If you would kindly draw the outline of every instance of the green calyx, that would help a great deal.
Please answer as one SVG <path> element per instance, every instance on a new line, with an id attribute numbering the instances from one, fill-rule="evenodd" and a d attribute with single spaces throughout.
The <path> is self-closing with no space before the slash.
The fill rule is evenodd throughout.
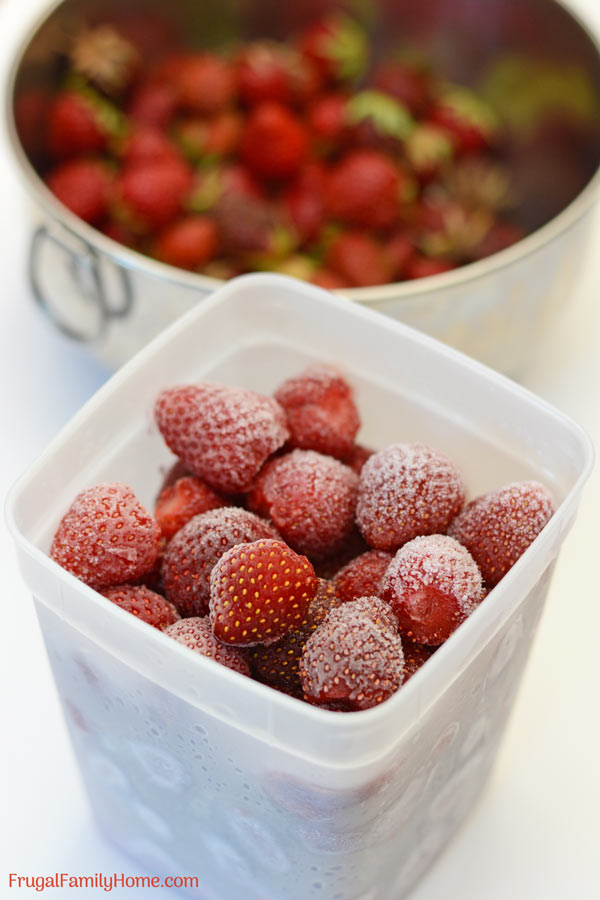
<path id="1" fill-rule="evenodd" d="M 459 120 L 462 120 L 476 128 L 486 137 L 491 138 L 497 133 L 499 126 L 498 118 L 488 103 L 468 88 L 452 84 L 445 84 L 440 92 L 439 97 L 441 104 L 451 109 Z"/>
<path id="2" fill-rule="evenodd" d="M 121 140 L 127 136 L 129 129 L 126 117 L 118 108 L 101 94 L 79 75 L 73 75 L 67 81 L 67 88 L 77 93 L 87 101 L 92 109 L 103 131 L 115 140 Z"/>
<path id="3" fill-rule="evenodd" d="M 335 18 L 335 26 L 332 34 L 323 38 L 323 54 L 336 64 L 337 76 L 344 81 L 353 81 L 361 77 L 367 67 L 368 59 L 368 43 L 365 31 L 355 20 L 347 16 L 341 14 Z"/>
<path id="4" fill-rule="evenodd" d="M 349 100 L 346 110 L 346 117 L 349 125 L 357 125 L 365 121 L 370 120 L 379 135 L 404 140 L 408 138 L 415 126 L 415 122 L 405 106 L 395 99 L 385 93 L 374 90 L 365 90 L 356 94 Z"/>

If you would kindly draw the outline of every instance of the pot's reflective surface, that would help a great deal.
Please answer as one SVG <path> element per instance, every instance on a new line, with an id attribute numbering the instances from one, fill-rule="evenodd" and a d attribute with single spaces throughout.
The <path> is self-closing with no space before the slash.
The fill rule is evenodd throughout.
<path id="1" fill-rule="evenodd" d="M 566 301 L 578 268 L 587 230 L 588 212 L 600 178 L 600 56 L 596 44 L 570 13 L 552 0 L 389 0 L 358 0 L 346 5 L 367 26 L 375 60 L 388 56 L 401 45 L 427 56 L 436 70 L 453 80 L 476 87 L 488 97 L 508 125 L 503 154 L 512 173 L 519 202 L 515 217 L 532 235 L 507 250 L 442 276 L 380 287 L 348 290 L 347 295 L 422 329 L 497 368 L 514 373 L 524 365 L 546 320 Z M 73 216 L 47 191 L 39 174 L 46 165 L 36 122 L 36 108 L 64 76 L 64 52 L 80 27 L 108 20 L 136 26 L 149 49 L 155 44 L 225 47 L 241 38 L 286 37 L 337 4 L 316 0 L 283 5 L 275 0 L 179 0 L 174 4 L 137 0 L 111 4 L 88 0 L 65 0 L 47 16 L 15 59 L 11 92 L 13 147 L 29 188 L 44 210 L 46 223 L 32 247 L 32 282 L 36 296 L 59 325 L 73 337 L 89 341 L 93 352 L 111 365 L 119 365 L 165 325 L 215 287 L 218 280 L 169 267 L 119 245 Z"/>

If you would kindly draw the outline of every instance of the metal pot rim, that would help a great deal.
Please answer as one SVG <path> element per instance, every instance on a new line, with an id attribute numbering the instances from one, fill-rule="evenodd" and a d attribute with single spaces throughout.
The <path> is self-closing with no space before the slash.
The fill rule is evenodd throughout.
<path id="1" fill-rule="evenodd" d="M 43 182 L 25 154 L 18 136 L 13 113 L 13 99 L 16 80 L 25 52 L 31 41 L 49 17 L 63 4 L 64 0 L 54 0 L 43 13 L 39 14 L 26 30 L 13 57 L 5 87 L 5 113 L 10 147 L 25 185 L 46 213 L 55 221 L 126 269 L 139 270 L 162 281 L 210 291 L 224 283 L 224 279 L 194 273 L 168 265 L 122 245 L 86 223 L 61 204 Z M 600 192 L 600 162 L 598 169 L 584 188 L 563 210 L 542 226 L 513 245 L 486 258 L 459 267 L 448 272 L 413 280 L 362 288 L 347 288 L 336 291 L 351 299 L 368 305 L 392 300 L 396 303 L 403 301 L 409 302 L 422 294 L 435 294 L 475 282 L 525 259 L 561 235 L 585 215 Z M 600 62 L 600 39 L 575 11 L 560 0 L 546 0 L 552 5 L 557 6 L 579 26 L 594 47 Z"/>

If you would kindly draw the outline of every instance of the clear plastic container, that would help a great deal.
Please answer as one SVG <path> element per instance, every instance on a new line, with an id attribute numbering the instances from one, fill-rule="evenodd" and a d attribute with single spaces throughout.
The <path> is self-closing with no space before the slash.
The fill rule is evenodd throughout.
<path id="1" fill-rule="evenodd" d="M 436 857 L 468 812 L 489 773 L 521 677 L 559 548 L 572 522 L 593 459 L 590 441 L 572 421 L 516 384 L 399 323 L 304 284 L 274 275 L 251 275 L 230 282 L 167 330 L 113 377 L 79 413 L 13 489 L 8 502 L 8 517 L 25 579 L 33 594 L 66 718 L 96 818 L 112 840 L 158 875 L 197 875 L 201 886 L 190 895 L 209 900 L 400 900 Z M 161 387 L 202 378 L 269 391 L 312 359 L 331 361 L 342 366 L 355 386 L 364 421 L 360 442 L 377 447 L 396 441 L 424 441 L 449 452 L 464 473 L 471 496 L 522 477 L 543 480 L 554 493 L 559 508 L 540 536 L 476 611 L 405 686 L 377 709 L 347 714 L 319 710 L 265 687 L 190 651 L 110 603 L 53 563 L 46 554 L 55 528 L 77 492 L 102 480 L 127 481 L 150 508 L 163 472 L 172 459 L 151 419 L 152 404 Z"/>

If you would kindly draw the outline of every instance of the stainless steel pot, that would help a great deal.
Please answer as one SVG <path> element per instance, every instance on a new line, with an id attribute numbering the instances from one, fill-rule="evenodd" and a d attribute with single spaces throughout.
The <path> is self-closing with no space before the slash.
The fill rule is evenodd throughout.
<path id="1" fill-rule="evenodd" d="M 353 5 L 368 25 L 375 54 L 387 52 L 398 37 L 427 54 L 436 68 L 465 84 L 478 84 L 486 73 L 512 71 L 512 95 L 520 100 L 531 91 L 531 77 L 546 79 L 538 106 L 546 116 L 549 103 L 569 107 L 570 127 L 567 137 L 558 129 L 535 132 L 535 89 L 531 114 L 515 126 L 511 136 L 526 218 L 536 230 L 517 244 L 493 256 L 442 275 L 379 287 L 342 291 L 351 301 L 363 303 L 420 329 L 505 372 L 517 375 L 534 352 L 544 327 L 566 302 L 576 279 L 589 230 L 591 209 L 600 184 L 600 48 L 581 23 L 556 0 L 419 0 L 380 0 L 376 3 L 354 0 Z M 122 0 L 113 9 L 97 0 L 65 0 L 53 6 L 35 25 L 15 55 L 7 88 L 8 128 L 18 169 L 42 213 L 42 222 L 32 238 L 29 274 L 34 297 L 62 331 L 87 344 L 92 354 L 115 368 L 177 317 L 217 287 L 219 280 L 170 267 L 119 245 L 71 214 L 46 188 L 19 140 L 14 115 L 15 98 L 33 84 L 53 85 L 61 77 L 60 52 L 71 31 L 85 21 L 110 20 L 111 15 L 138 8 L 168 18 L 169 41 L 192 32 L 203 47 L 226 39 L 233 28 L 239 35 L 280 37 L 304 24 L 335 3 L 313 0 L 284 4 L 276 0 L 184 0 L 168 5 L 150 0 Z M 577 95 L 555 90 L 562 73 Z"/>

